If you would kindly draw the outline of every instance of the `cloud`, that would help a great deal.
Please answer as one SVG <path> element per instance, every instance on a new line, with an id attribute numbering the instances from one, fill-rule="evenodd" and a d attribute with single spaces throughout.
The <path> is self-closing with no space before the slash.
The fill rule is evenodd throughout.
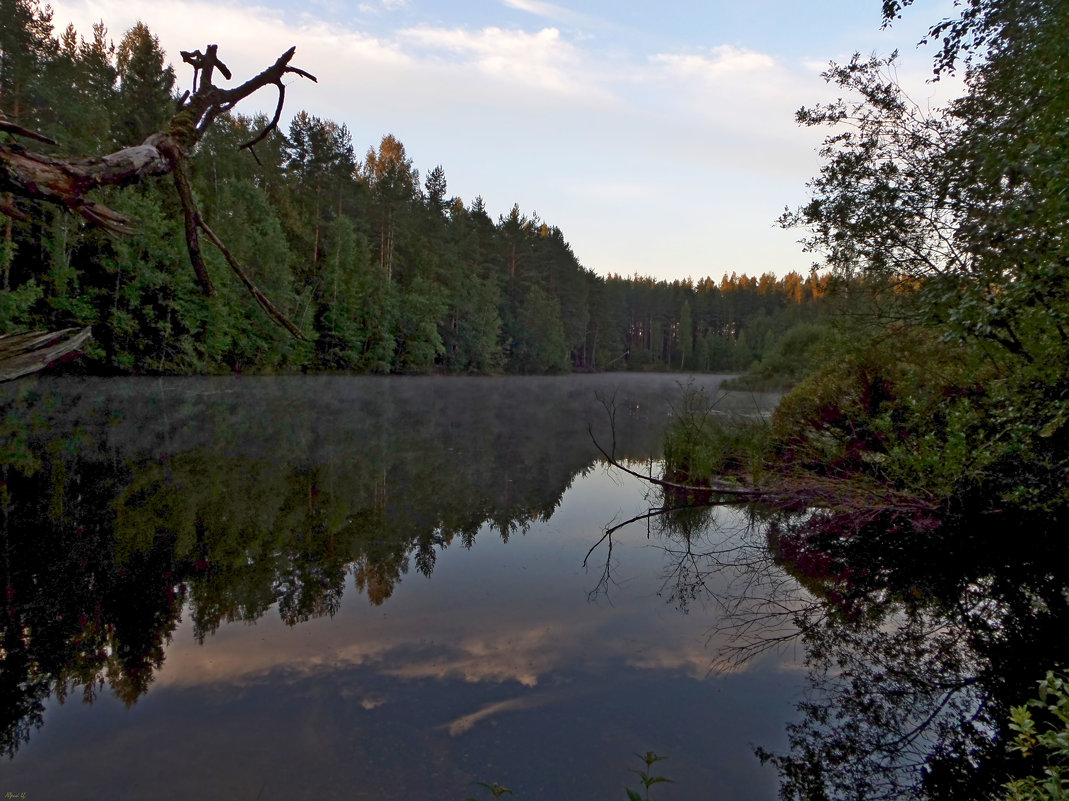
<path id="1" fill-rule="evenodd" d="M 358 4 L 357 8 L 361 13 L 374 15 L 379 14 L 384 11 L 391 12 L 399 10 L 408 6 L 407 0 L 379 0 L 375 3 L 365 2 Z"/>
<path id="2" fill-rule="evenodd" d="M 178 51 L 202 48 L 208 41 L 220 44 L 220 54 L 239 82 L 261 71 L 290 46 L 297 46 L 296 65 L 316 75 L 321 81 L 337 72 L 339 67 L 351 69 L 359 63 L 367 69 L 405 66 L 409 60 L 394 43 L 365 32 L 349 30 L 305 14 L 296 22 L 286 18 L 281 11 L 253 5 L 221 5 L 197 0 L 148 4 L 129 3 L 122 0 L 57 0 L 52 3 L 57 27 L 61 29 L 70 20 L 82 35 L 89 35 L 93 23 L 101 19 L 109 26 L 109 35 L 116 40 L 138 20 L 144 21 L 159 39 L 171 62 L 176 64 L 181 82 L 187 75 L 179 60 Z M 305 92 L 315 87 L 308 83 Z M 269 98 L 264 105 L 272 105 Z"/>
<path id="3" fill-rule="evenodd" d="M 568 9 L 558 5 L 538 0 L 503 0 L 505 6 L 556 22 L 561 22 L 571 26 L 603 30 L 612 29 L 614 26 L 602 19 Z"/>
<path id="4" fill-rule="evenodd" d="M 474 712 L 459 717 L 441 727 L 447 729 L 450 735 L 454 737 L 467 732 L 478 722 L 503 712 L 532 709 L 541 706 L 554 699 L 556 695 L 544 693 L 533 696 L 522 696 L 504 701 L 484 705 Z"/>
<path id="5" fill-rule="evenodd" d="M 734 209 L 750 208 L 754 182 L 739 180 L 748 171 L 777 177 L 783 185 L 759 187 L 775 201 L 757 215 L 770 221 L 811 173 L 816 136 L 796 128 L 792 115 L 799 105 L 822 100 L 826 88 L 814 69 L 787 63 L 767 53 L 727 44 L 695 51 L 638 51 L 623 44 L 629 37 L 608 35 L 606 25 L 544 0 L 502 0 L 501 5 L 533 15 L 534 25 L 510 27 L 505 13 L 462 24 L 447 15 L 419 22 L 411 3 L 403 29 L 386 10 L 398 0 L 365 0 L 372 12 L 344 22 L 319 20 L 338 0 L 312 0 L 299 11 L 192 0 L 152 3 L 117 0 L 54 0 L 55 20 L 60 30 L 70 19 L 84 35 L 102 18 L 116 39 L 140 17 L 158 37 L 173 63 L 180 49 L 191 50 L 216 41 L 237 82 L 259 72 L 292 45 L 296 45 L 295 65 L 317 76 L 318 84 L 289 77 L 286 114 L 300 110 L 348 124 L 360 152 L 389 131 L 399 136 L 419 166 L 444 164 L 452 191 L 467 199 L 483 195 L 494 217 L 517 202 L 563 228 L 581 262 L 600 273 L 616 270 L 700 275 L 718 266 L 708 264 L 711 240 L 717 240 L 715 258 L 741 267 L 750 262 L 792 266 L 793 237 L 766 253 L 767 231 L 741 236 Z M 273 111 L 276 93 L 266 89 L 237 108 L 243 114 Z M 678 253 L 639 231 L 652 228 L 671 232 Z M 726 170 L 730 171 L 731 199 L 718 190 Z M 179 84 L 187 89 L 191 74 L 178 62 Z M 599 37 L 585 40 L 576 27 L 596 27 Z"/>
<path id="6" fill-rule="evenodd" d="M 562 38 L 557 28 L 545 28 L 534 33 L 490 27 L 475 31 L 462 28 L 443 28 L 422 26 L 401 31 L 398 35 L 402 41 L 421 50 L 426 57 L 449 62 L 455 66 L 470 66 L 487 76 L 499 81 L 530 86 L 554 93 L 575 94 L 581 82 L 575 79 L 582 59 L 576 49 Z"/>
<path id="7" fill-rule="evenodd" d="M 728 45 L 713 47 L 708 53 L 666 54 L 657 54 L 650 58 L 652 63 L 662 65 L 671 73 L 705 78 L 711 80 L 720 80 L 726 78 L 736 79 L 743 75 L 758 73 L 766 73 L 776 68 L 776 61 L 769 55 Z"/>
<path id="8" fill-rule="evenodd" d="M 558 19 L 569 14 L 567 10 L 551 3 L 541 2 L 538 0 L 504 0 L 504 5 L 511 8 L 527 12 L 536 15 L 554 19 Z"/>
<path id="9" fill-rule="evenodd" d="M 255 632 L 264 635 L 261 640 L 240 627 L 219 630 L 210 646 L 198 646 L 183 634 L 172 644 L 157 680 L 158 685 L 184 687 L 223 684 L 236 687 L 257 685 L 272 676 L 286 675 L 294 682 L 325 673 L 361 668 L 381 676 L 404 680 L 460 681 L 469 684 L 519 685 L 533 690 L 557 672 L 578 669 L 596 673 L 623 663 L 639 669 L 683 672 L 697 680 L 707 677 L 714 657 L 704 637 L 682 636 L 672 645 L 636 646 L 645 637 L 638 628 L 630 638 L 607 637 L 598 615 L 572 621 L 559 609 L 551 613 L 543 607 L 536 616 L 521 611 L 493 626 L 482 625 L 473 629 L 445 615 L 430 624 L 443 637 L 428 642 L 422 619 L 408 631 L 388 621 L 354 635 L 347 641 L 339 642 L 337 633 L 310 623 L 294 635 L 277 620 L 259 620 Z M 367 708 L 381 705 L 387 699 L 361 692 L 359 702 Z M 494 711 L 476 713 L 469 726 L 489 715 Z M 596 653 L 590 653 L 589 642 L 604 641 Z M 683 632 L 684 619 L 667 624 Z M 654 638 L 665 638 L 661 630 Z"/>

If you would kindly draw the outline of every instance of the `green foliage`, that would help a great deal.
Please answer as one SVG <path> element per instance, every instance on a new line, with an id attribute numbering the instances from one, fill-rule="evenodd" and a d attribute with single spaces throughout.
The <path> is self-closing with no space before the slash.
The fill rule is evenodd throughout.
<path id="1" fill-rule="evenodd" d="M 361 305 L 363 289 L 361 279 L 371 271 L 369 248 L 365 237 L 358 235 L 352 222 L 345 215 L 339 215 L 329 226 L 330 251 L 326 256 L 317 294 L 320 300 L 321 313 L 317 317 L 317 346 L 319 366 L 327 368 L 351 368 L 361 362 L 362 346 L 367 336 L 367 329 L 353 313 Z"/>
<path id="2" fill-rule="evenodd" d="M 493 281 L 476 279 L 471 280 L 469 285 L 456 300 L 455 315 L 449 327 L 455 332 L 448 361 L 455 370 L 478 373 L 492 373 L 501 368 L 504 361 L 500 343 L 502 325 L 498 309 L 499 294 Z"/>
<path id="3" fill-rule="evenodd" d="M 158 38 L 152 34 L 144 23 L 138 21 L 122 38 L 116 54 L 116 69 L 120 85 L 116 94 L 115 139 L 118 144 L 127 146 L 140 143 L 151 133 L 160 129 L 173 112 L 175 73 L 172 67 L 165 65 L 165 55 L 159 46 Z"/>
<path id="4" fill-rule="evenodd" d="M 822 366 L 785 399 L 773 428 L 802 461 L 848 471 L 863 470 L 919 492 L 1051 512 L 1069 500 L 1064 478 L 1068 465 L 1069 426 L 1064 403 L 1069 382 L 1069 285 L 1064 278 L 1069 248 L 1061 233 L 1069 208 L 1069 141 L 1064 134 L 1069 101 L 1062 90 L 1069 68 L 1064 42 L 1069 29 L 1069 7 L 1065 3 L 971 0 L 960 18 L 933 26 L 947 35 L 935 71 L 946 72 L 961 53 L 982 44 L 968 73 L 966 94 L 943 109 L 924 109 L 906 98 L 893 78 L 894 59 L 853 59 L 848 65 L 833 65 L 825 76 L 844 90 L 843 100 L 798 112 L 802 124 L 836 126 L 823 148 L 824 166 L 810 184 L 812 202 L 782 220 L 809 228 L 808 247 L 823 252 L 837 276 L 863 288 L 850 310 L 874 321 L 868 330 L 853 332 L 860 345 L 837 348 Z M 886 3 L 886 15 L 909 3 Z"/>
<path id="5" fill-rule="evenodd" d="M 43 295 L 43 291 L 32 278 L 14 291 L 0 290 L 0 332 L 12 332 L 28 328 L 33 325 L 32 321 L 31 308 Z"/>
<path id="6" fill-rule="evenodd" d="M 478 782 L 477 785 L 484 788 L 489 791 L 493 799 L 497 799 L 507 794 L 512 794 L 512 791 L 496 782 L 491 783 L 483 782 Z M 480 800 L 470 796 L 466 801 L 478 801 Z"/>
<path id="7" fill-rule="evenodd" d="M 656 763 L 667 759 L 667 757 L 659 755 L 652 751 L 648 751 L 644 754 L 635 754 L 644 764 L 644 769 L 638 769 L 631 771 L 637 774 L 642 785 L 644 794 L 627 787 L 626 790 L 629 801 L 650 801 L 650 786 L 661 783 L 671 783 L 672 779 L 652 774 L 652 766 Z"/>
<path id="8" fill-rule="evenodd" d="M 781 454 L 797 465 L 844 473 L 863 472 L 916 491 L 946 497 L 981 481 L 995 454 L 985 446 L 986 388 L 976 383 L 981 374 L 974 355 L 964 348 L 946 343 L 924 328 L 898 325 L 875 331 L 839 333 L 821 346 L 820 366 L 782 399 L 773 416 L 771 435 Z"/>
<path id="9" fill-rule="evenodd" d="M 133 235 L 118 239 L 97 258 L 108 283 L 97 286 L 95 293 L 95 313 L 106 326 L 107 336 L 102 338 L 109 366 L 130 371 L 186 371 L 203 366 L 203 354 L 193 351 L 197 338 L 194 334 L 201 329 L 207 312 L 205 300 L 198 292 L 186 264 L 188 259 L 178 221 L 165 211 L 161 197 L 157 192 L 130 190 L 116 196 L 115 209 L 140 222 Z M 78 320 L 84 323 L 92 321 L 84 316 Z M 58 306 L 54 295 L 51 305 Z"/>
<path id="10" fill-rule="evenodd" d="M 766 421 L 741 419 L 718 410 L 717 406 L 726 395 L 710 398 L 703 389 L 695 389 L 689 385 L 683 388 L 681 400 L 673 409 L 673 419 L 665 435 L 664 454 L 667 475 L 689 484 L 702 485 L 714 477 L 722 479 L 737 475 L 749 480 L 761 472 L 766 455 L 769 428 Z"/>
<path id="11" fill-rule="evenodd" d="M 819 366 L 821 346 L 831 334 L 827 324 L 805 322 L 794 325 L 773 341 L 765 351 L 763 358 L 745 374 L 724 383 L 724 389 L 762 391 L 780 391 L 790 388 Z"/>
<path id="12" fill-rule="evenodd" d="M 282 227 L 265 192 L 249 181 L 241 180 L 222 184 L 219 193 L 220 211 L 212 226 L 252 279 L 277 307 L 304 323 L 296 312 L 307 307 L 307 298 L 296 291 L 291 265 L 293 261 Z M 217 287 L 218 296 L 211 305 L 211 347 L 207 355 L 214 361 L 236 368 L 250 367 L 274 370 L 301 363 L 306 356 L 274 323 L 250 296 L 220 254 L 213 250 L 205 253 Z M 176 265 L 175 272 L 190 272 L 186 265 Z"/>
<path id="13" fill-rule="evenodd" d="M 1062 801 L 1069 797 L 1069 688 L 1065 679 L 1051 671 L 1039 684 L 1038 697 L 1021 706 L 1012 707 L 1010 729 L 1016 733 L 1011 747 L 1025 757 L 1045 758 L 1042 776 L 1035 775 L 1010 781 L 1004 787 L 1007 793 L 1005 801 Z M 1048 722 L 1037 725 L 1037 717 Z"/>
<path id="14" fill-rule="evenodd" d="M 101 199 L 129 215 L 140 226 L 132 238 L 111 240 L 59 211 L 45 210 L 31 223 L 5 226 L 0 242 L 0 324 L 9 327 L 93 325 L 92 367 L 126 373 L 198 373 L 234 370 L 272 372 L 317 369 L 365 372 L 544 373 L 602 369 L 744 370 L 772 349 L 785 330 L 816 315 L 823 289 L 820 277 L 732 275 L 717 283 L 598 276 L 579 263 L 561 229 L 515 207 L 494 223 L 479 197 L 469 205 L 448 195 L 444 167 L 432 168 L 422 188 L 419 173 L 401 141 L 389 133 L 358 162 L 348 127 L 298 110 L 285 137 L 275 130 L 255 146 L 256 158 L 241 147 L 267 126 L 268 118 L 221 115 L 210 127 L 192 155 L 192 183 L 201 214 L 264 293 L 307 334 L 312 344 L 296 344 L 266 317 L 209 242 L 200 243 L 217 293 L 205 298 L 192 278 L 179 206 L 169 181 L 148 181 L 135 188 L 103 190 Z M 86 156 L 141 142 L 173 115 L 176 76 L 152 31 L 138 22 L 112 46 L 102 21 L 84 38 L 71 26 L 56 37 L 50 11 L 36 0 L 3 0 L 5 24 L 0 39 L 0 113 L 61 140 L 64 154 Z"/>
<path id="15" fill-rule="evenodd" d="M 435 359 L 445 351 L 438 329 L 437 321 L 444 313 L 444 303 L 430 282 L 418 277 L 401 295 L 398 323 L 397 350 L 397 364 L 403 372 L 429 372 L 433 367 Z"/>
<path id="16" fill-rule="evenodd" d="M 538 285 L 531 287 L 520 309 L 519 314 L 511 333 L 514 342 L 512 356 L 512 361 L 517 371 L 529 374 L 563 371 L 566 367 L 568 351 L 561 316 L 559 300 L 543 291 Z"/>

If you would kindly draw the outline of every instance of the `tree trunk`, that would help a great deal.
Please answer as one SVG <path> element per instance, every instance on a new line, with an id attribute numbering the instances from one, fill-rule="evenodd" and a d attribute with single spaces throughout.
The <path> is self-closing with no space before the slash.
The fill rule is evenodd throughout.
<path id="1" fill-rule="evenodd" d="M 40 331 L 0 336 L 0 381 L 9 381 L 28 374 L 39 371 L 77 353 L 91 334 L 91 329 L 87 327 L 82 329 L 72 328 L 54 332 Z"/>

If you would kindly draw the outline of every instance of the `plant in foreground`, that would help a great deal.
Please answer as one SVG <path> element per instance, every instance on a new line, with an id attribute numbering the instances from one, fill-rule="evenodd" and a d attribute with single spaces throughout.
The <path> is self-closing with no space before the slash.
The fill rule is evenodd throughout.
<path id="1" fill-rule="evenodd" d="M 1027 757 L 1034 752 L 1047 752 L 1047 761 L 1042 777 L 1031 776 L 1009 782 L 1004 786 L 1007 791 L 1006 801 L 1054 801 L 1069 798 L 1069 692 L 1069 680 L 1049 672 L 1039 684 L 1039 697 L 1022 706 L 1012 708 L 1010 728 L 1017 733 L 1011 747 Z M 1042 730 L 1038 730 L 1031 709 L 1041 710 L 1038 714 L 1051 720 L 1051 724 Z"/>
<path id="2" fill-rule="evenodd" d="M 505 794 L 510 794 L 513 792 L 497 782 L 490 783 L 484 782 L 478 782 L 477 784 L 489 791 L 494 799 L 498 799 Z M 470 796 L 466 801 L 480 801 L 480 800 Z"/>
<path id="3" fill-rule="evenodd" d="M 644 769 L 635 769 L 631 770 L 638 775 L 644 790 L 644 794 L 631 788 L 625 788 L 628 796 L 628 801 L 650 801 L 650 787 L 659 783 L 672 783 L 672 780 L 662 776 L 652 775 L 652 765 L 668 758 L 659 755 L 652 751 L 648 751 L 644 754 L 635 754 L 644 764 Z M 512 794 L 511 790 L 496 782 L 477 782 L 477 785 L 489 791 L 493 799 L 498 799 L 507 794 Z M 466 801 L 479 801 L 481 800 L 470 796 Z"/>
<path id="4" fill-rule="evenodd" d="M 647 751 L 645 755 L 637 754 L 635 755 L 645 763 L 645 769 L 636 769 L 632 771 L 638 775 L 645 791 L 644 795 L 631 788 L 626 788 L 628 801 L 649 801 L 649 789 L 652 785 L 660 783 L 672 783 L 671 779 L 661 776 L 652 775 L 652 765 L 668 758 L 659 755 L 652 751 Z"/>

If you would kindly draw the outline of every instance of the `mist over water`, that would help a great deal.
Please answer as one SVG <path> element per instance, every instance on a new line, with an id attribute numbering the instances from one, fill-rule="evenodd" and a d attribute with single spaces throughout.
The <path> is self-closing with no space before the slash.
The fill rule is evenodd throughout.
<path id="1" fill-rule="evenodd" d="M 658 375 L 531 378 L 308 378 L 37 380 L 4 391 L 11 447 L 4 468 L 9 502 L 4 520 L 12 614 L 33 636 L 5 633 L 5 685 L 14 689 L 7 711 L 5 782 L 44 797 L 174 798 L 467 798 L 478 781 L 501 781 L 523 799 L 622 796 L 636 751 L 658 750 L 680 797 L 774 798 L 776 777 L 752 756 L 752 743 L 778 744 L 801 682 L 790 651 L 772 651 L 748 662 L 724 662 L 723 606 L 739 576 L 721 567 L 704 576 L 701 592 L 689 592 L 677 545 L 715 547 L 730 540 L 763 548 L 762 536 L 742 511 L 709 511 L 686 537 L 660 524 L 632 524 L 588 555 L 607 527 L 660 503 L 645 484 L 605 465 L 592 438 L 637 469 L 657 471 L 663 432 L 686 378 Z M 746 394 L 719 400 L 717 414 L 751 416 L 771 408 L 772 397 Z M 701 376 L 690 385 L 715 396 L 718 377 Z"/>

